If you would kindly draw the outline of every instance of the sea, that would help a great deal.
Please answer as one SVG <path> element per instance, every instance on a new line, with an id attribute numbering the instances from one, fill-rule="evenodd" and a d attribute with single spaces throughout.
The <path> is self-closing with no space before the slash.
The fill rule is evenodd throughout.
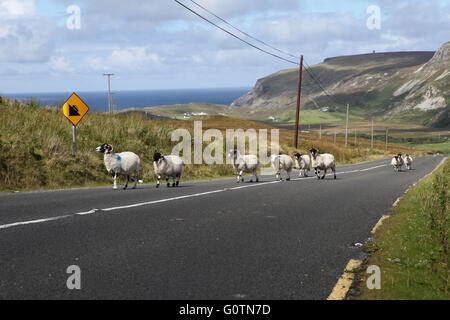
<path id="1" fill-rule="evenodd" d="M 178 104 L 186 104 L 196 102 L 202 102 L 214 104 L 230 105 L 235 100 L 250 91 L 251 87 L 241 87 L 237 88 L 224 88 L 190 89 L 146 90 L 135 90 L 113 91 L 112 94 L 114 110 L 118 110 L 130 108 L 139 108 Z M 45 93 L 24 93 L 0 94 L 11 99 L 23 101 L 35 100 L 42 106 L 60 106 L 68 99 L 72 92 L 49 92 Z M 91 112 L 108 112 L 107 91 L 87 91 L 85 92 L 76 92 L 80 97 L 89 107 Z"/>

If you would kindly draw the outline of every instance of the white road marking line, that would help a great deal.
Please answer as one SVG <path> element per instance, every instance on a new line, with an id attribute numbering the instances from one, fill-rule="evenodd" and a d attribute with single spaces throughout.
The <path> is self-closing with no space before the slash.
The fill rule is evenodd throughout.
<path id="1" fill-rule="evenodd" d="M 270 182 L 264 182 L 251 185 L 241 186 L 210 191 L 188 195 L 169 198 L 127 205 L 108 208 L 100 209 L 93 209 L 88 211 L 47 218 L 18 222 L 8 224 L 0 225 L 0 230 L 5 229 L 21 226 L 32 224 L 36 224 L 53 221 L 59 220 L 76 216 L 81 216 L 90 215 L 99 212 L 108 212 L 151 205 L 161 203 L 178 200 L 197 197 L 224 192 L 256 187 L 272 184 L 280 183 L 283 181 L 272 181 Z M 374 167 L 363 169 L 341 172 L 337 172 L 337 174 L 344 174 L 367 171 L 376 169 L 382 167 L 389 166 L 387 165 L 380 165 Z M 295 181 L 313 179 L 318 179 L 314 176 L 310 177 L 291 179 Z"/>
<path id="2" fill-rule="evenodd" d="M 72 215 L 62 215 L 64 216 L 59 216 L 47 218 L 40 219 L 28 221 L 19 222 L 2 225 L 0 225 L 0 229 L 5 229 L 20 226 L 24 225 L 41 223 L 46 222 L 58 220 L 74 216 Z"/>

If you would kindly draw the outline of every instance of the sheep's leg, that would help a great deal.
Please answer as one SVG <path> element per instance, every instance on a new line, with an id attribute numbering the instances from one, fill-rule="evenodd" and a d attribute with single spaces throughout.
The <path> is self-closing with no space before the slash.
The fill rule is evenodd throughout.
<path id="1" fill-rule="evenodd" d="M 176 183 L 176 187 L 180 186 L 179 185 L 180 175 L 177 175 Z"/>
<path id="2" fill-rule="evenodd" d="M 254 171 L 255 181 L 258 182 L 259 182 L 259 177 L 258 179 L 257 173 L 258 172 Z"/>
<path id="3" fill-rule="evenodd" d="M 167 187 L 170 187 L 169 178 L 170 177 L 166 177 L 166 181 Z"/>
<path id="4" fill-rule="evenodd" d="M 281 172 L 277 172 L 276 175 L 276 179 L 277 181 L 281 180 L 280 173 Z"/>
<path id="5" fill-rule="evenodd" d="M 319 175 L 320 171 L 317 170 L 317 168 L 315 168 L 315 174 L 320 181 L 320 176 Z"/>
<path id="6" fill-rule="evenodd" d="M 244 170 L 242 170 L 238 172 L 237 183 L 242 182 L 244 182 L 244 178 L 242 177 L 243 171 Z"/>
<path id="7" fill-rule="evenodd" d="M 322 177 L 321 176 L 322 181 L 325 177 L 327 172 L 327 168 L 325 168 L 324 171 L 324 173 Z"/>
<path id="8" fill-rule="evenodd" d="M 127 189 L 130 178 L 130 176 L 128 175 L 126 175 L 126 182 L 123 188 L 123 189 Z"/>
<path id="9" fill-rule="evenodd" d="M 336 167 L 334 166 L 333 165 L 332 170 L 334 174 L 334 179 L 336 180 L 337 179 L 336 172 Z"/>
<path id="10" fill-rule="evenodd" d="M 286 181 L 290 181 L 291 179 L 290 175 L 290 171 L 286 171 L 287 175 L 287 177 Z"/>
<path id="11" fill-rule="evenodd" d="M 117 190 L 117 175 L 118 174 L 114 173 L 113 178 L 113 189 L 116 190 Z"/>
<path id="12" fill-rule="evenodd" d="M 173 180 L 172 187 L 176 187 L 176 177 L 174 176 L 173 175 L 172 180 Z"/>
<path id="13" fill-rule="evenodd" d="M 159 188 L 160 184 L 161 175 L 160 177 L 158 174 L 157 179 L 157 183 L 156 188 Z"/>
<path id="14" fill-rule="evenodd" d="M 134 183 L 135 181 L 134 187 L 133 185 L 133 189 L 136 189 L 137 187 L 137 186 L 139 179 L 139 173 L 136 173 Z"/>

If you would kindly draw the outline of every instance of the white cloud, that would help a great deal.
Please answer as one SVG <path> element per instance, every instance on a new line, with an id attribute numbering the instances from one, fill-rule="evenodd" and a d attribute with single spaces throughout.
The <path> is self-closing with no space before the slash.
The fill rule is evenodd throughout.
<path id="1" fill-rule="evenodd" d="M 152 52 L 146 47 L 125 47 L 127 48 L 114 49 L 110 54 L 105 57 L 97 56 L 91 57 L 87 59 L 87 63 L 92 69 L 104 71 L 109 70 L 121 70 L 138 71 L 143 69 L 141 68 L 148 68 L 154 65 L 158 65 L 162 63 L 162 60 L 158 54 Z"/>
<path id="2" fill-rule="evenodd" d="M 0 0 L 0 65 L 5 70 L 16 70 L 23 74 L 36 73 L 41 80 L 43 76 L 69 74 L 66 78 L 85 77 L 83 81 L 94 83 L 102 71 L 111 71 L 122 75 L 125 83 L 131 88 L 134 82 L 125 80 L 140 77 L 138 84 L 178 87 L 193 86 L 199 87 L 252 85 L 257 78 L 279 70 L 295 66 L 275 59 L 251 48 L 210 25 L 178 5 L 172 0 L 76 0 L 81 9 L 82 30 L 67 30 L 65 26 L 64 5 L 74 4 L 73 0 L 56 0 L 62 15 L 43 17 L 36 14 L 36 0 Z M 383 17 L 381 30 L 368 30 L 366 23 L 366 9 L 352 10 L 352 0 L 343 1 L 342 7 L 347 9 L 334 12 L 314 11 L 314 1 L 310 1 L 311 6 L 305 14 L 303 0 L 195 0 L 249 33 L 274 46 L 297 55 L 304 54 L 307 62 L 311 64 L 322 61 L 326 57 L 378 51 L 432 50 L 448 40 L 450 25 L 448 14 L 450 7 L 435 0 L 424 1 L 411 0 L 405 1 L 373 0 L 382 7 Z M 181 0 L 192 7 L 196 7 L 188 0 Z M 48 81 L 36 81 L 36 85 L 40 86 Z M 248 39 L 259 47 L 263 45 Z M 323 4 L 333 0 L 322 0 Z"/>
<path id="3" fill-rule="evenodd" d="M 36 15 L 36 5 L 35 1 L 29 0 L 0 0 L 0 48 L 0 62 L 44 62 L 48 60 L 53 49 L 52 38 L 53 27 L 48 18 Z"/>
<path id="4" fill-rule="evenodd" d="M 36 8 L 36 0 L 0 0 L 0 18 L 9 18 L 18 17 L 31 16 L 35 14 Z"/>
<path id="5" fill-rule="evenodd" d="M 53 56 L 48 63 L 48 65 L 51 71 L 55 73 L 71 73 L 75 71 L 75 69 L 72 63 L 68 61 L 66 57 L 62 56 Z"/>

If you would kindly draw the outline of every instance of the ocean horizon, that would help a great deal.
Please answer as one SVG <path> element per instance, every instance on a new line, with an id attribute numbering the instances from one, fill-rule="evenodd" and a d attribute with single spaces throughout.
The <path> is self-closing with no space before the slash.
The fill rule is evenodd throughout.
<path id="1" fill-rule="evenodd" d="M 140 108 L 179 104 L 185 104 L 197 102 L 226 105 L 230 105 L 235 100 L 250 91 L 251 87 L 238 87 L 234 88 L 216 88 L 194 89 L 174 89 L 152 90 L 118 90 L 112 91 L 114 110 L 121 110 L 131 108 Z M 10 99 L 23 101 L 35 100 L 42 106 L 60 106 L 68 99 L 72 92 L 45 92 L 43 93 L 0 93 Z M 108 112 L 107 91 L 81 91 L 76 93 L 89 107 L 91 112 Z"/>

